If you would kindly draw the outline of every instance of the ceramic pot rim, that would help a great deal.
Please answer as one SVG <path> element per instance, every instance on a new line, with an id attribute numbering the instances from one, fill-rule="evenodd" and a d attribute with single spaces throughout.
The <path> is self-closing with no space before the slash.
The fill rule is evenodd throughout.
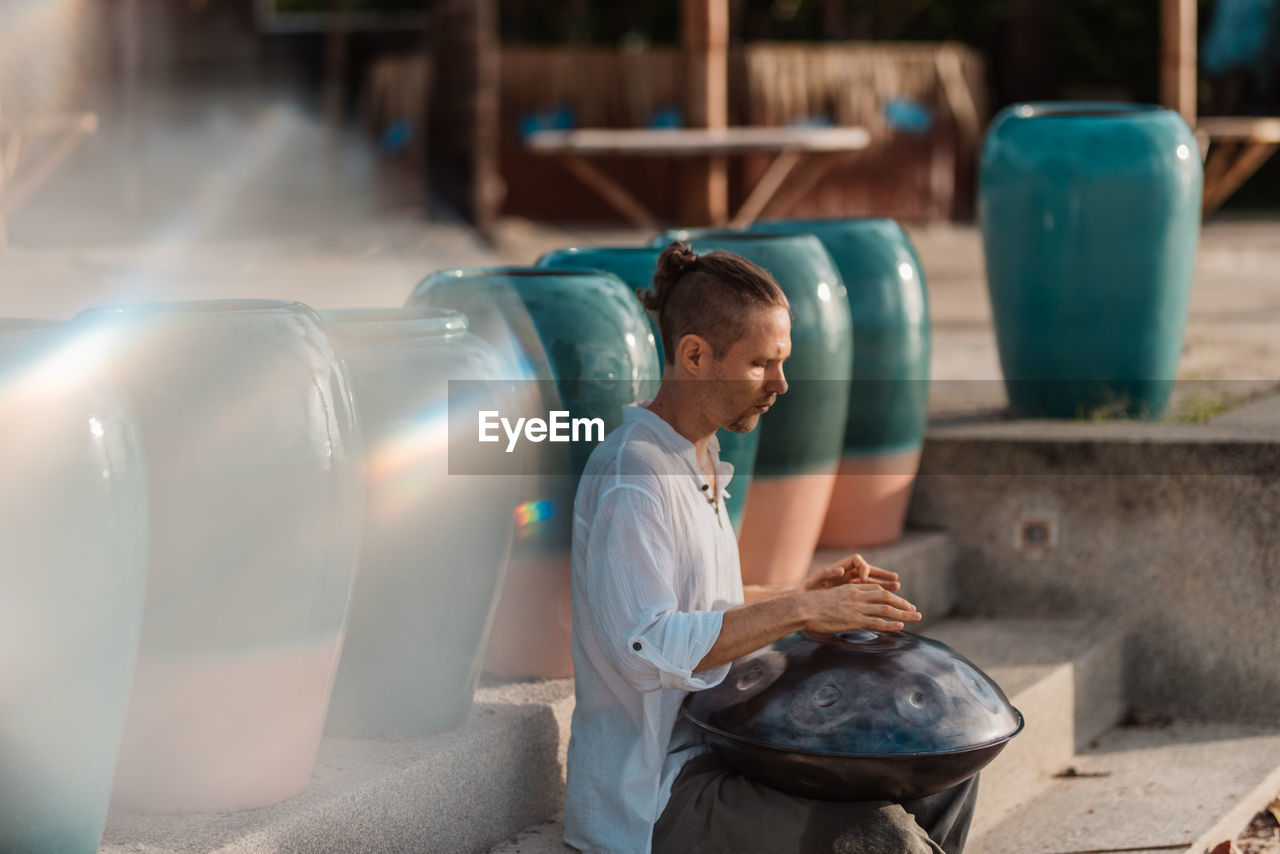
<path id="1" fill-rule="evenodd" d="M 459 268 L 438 271 L 429 275 L 425 280 L 492 278 L 494 279 L 517 278 L 576 277 L 589 276 L 587 277 L 614 276 L 606 271 L 577 268 L 566 268 L 518 266 L 503 267 Z"/>
<path id="2" fill-rule="evenodd" d="M 17 332 L 46 329 L 61 325 L 62 321 L 39 318 L 27 318 L 0 318 L 0 333 Z"/>
<path id="3" fill-rule="evenodd" d="M 466 315 L 456 310 L 419 306 L 396 307 L 366 307 L 319 310 L 320 318 L 334 335 L 340 338 L 386 338 L 454 334 L 468 332 L 469 326 Z"/>
<path id="4" fill-rule="evenodd" d="M 845 224 L 855 225 L 884 224 L 889 224 L 900 227 L 899 223 L 891 217 L 869 216 L 835 217 L 813 217 L 792 219 L 788 218 L 759 220 L 748 227 L 747 234 L 758 234 L 781 233 L 773 231 L 771 227 L 778 226 L 794 227 L 794 231 L 803 233 L 803 228 L 807 226 L 829 226 Z M 771 229 L 767 231 L 755 231 L 759 225 Z"/>
<path id="5" fill-rule="evenodd" d="M 225 313 L 263 313 L 281 311 L 298 312 L 313 314 L 313 310 L 301 302 L 286 300 L 254 299 L 217 299 L 215 300 L 165 301 L 126 303 L 91 307 L 80 312 L 75 318 L 133 317 L 158 314 L 176 314 L 195 315 Z"/>
<path id="6" fill-rule="evenodd" d="M 789 240 L 809 238 L 814 236 L 806 233 L 785 233 L 730 230 L 726 229 L 700 233 L 682 241 L 673 240 L 672 242 L 685 242 L 691 244 L 704 243 L 716 243 L 728 240 L 733 241 L 749 241 L 753 240 L 768 241 Z"/>
<path id="7" fill-rule="evenodd" d="M 785 232 L 753 231 L 730 231 L 710 232 L 671 242 L 686 242 L 697 255 L 705 255 L 715 251 L 735 252 L 735 246 L 741 244 L 749 247 L 753 245 L 758 247 L 773 246 L 782 247 L 784 251 L 807 246 L 821 248 L 822 254 L 830 256 L 825 246 L 816 234 L 802 230 Z M 834 260 L 831 268 L 835 270 Z"/>
<path id="8" fill-rule="evenodd" d="M 663 248 L 648 246 L 621 246 L 611 245 L 609 246 L 581 246 L 567 247 L 550 251 L 544 254 L 542 258 L 553 256 L 578 255 L 594 254 L 602 252 L 612 254 L 618 253 L 625 254 L 650 254 L 655 257 L 661 252 Z M 547 266 L 539 269 L 549 270 L 554 268 Z"/>

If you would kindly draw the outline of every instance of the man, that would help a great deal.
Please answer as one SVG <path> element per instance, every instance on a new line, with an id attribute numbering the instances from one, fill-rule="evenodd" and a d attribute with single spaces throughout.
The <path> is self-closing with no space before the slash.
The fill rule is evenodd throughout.
<path id="1" fill-rule="evenodd" d="M 641 298 L 658 315 L 666 363 L 662 384 L 654 400 L 624 408 L 623 424 L 595 449 L 586 467 L 575 502 L 572 559 L 573 631 L 576 701 L 570 740 L 564 840 L 583 852 L 796 852 L 848 851 L 869 854 L 956 853 L 962 848 L 976 792 L 976 779 L 919 802 L 824 802 L 788 795 L 745 778 L 721 765 L 677 712 L 687 693 L 719 684 L 732 661 L 795 631 L 898 630 L 922 615 L 898 594 L 897 574 L 869 565 L 857 555 L 818 571 L 793 589 L 743 588 L 735 537 L 722 506 L 733 468 L 718 459 L 717 428 L 748 433 L 787 386 L 782 366 L 790 352 L 790 306 L 770 274 L 738 256 L 718 251 L 699 257 L 682 244 L 672 244 L 660 257 L 653 290 Z"/>

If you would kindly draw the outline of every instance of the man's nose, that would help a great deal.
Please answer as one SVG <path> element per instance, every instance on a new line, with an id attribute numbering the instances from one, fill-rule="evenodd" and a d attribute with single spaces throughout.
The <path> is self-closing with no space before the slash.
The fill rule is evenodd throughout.
<path id="1" fill-rule="evenodd" d="M 787 382 L 781 365 L 778 365 L 770 374 L 766 379 L 765 388 L 771 394 L 779 395 L 785 394 L 789 387 Z"/>

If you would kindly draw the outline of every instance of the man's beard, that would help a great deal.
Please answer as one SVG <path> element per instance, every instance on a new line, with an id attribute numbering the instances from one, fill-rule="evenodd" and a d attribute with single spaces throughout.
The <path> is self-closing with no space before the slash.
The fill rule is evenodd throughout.
<path id="1" fill-rule="evenodd" d="M 725 427 L 732 432 L 743 434 L 748 433 L 757 426 L 761 413 L 756 413 L 753 406 L 753 411 L 746 413 Z"/>

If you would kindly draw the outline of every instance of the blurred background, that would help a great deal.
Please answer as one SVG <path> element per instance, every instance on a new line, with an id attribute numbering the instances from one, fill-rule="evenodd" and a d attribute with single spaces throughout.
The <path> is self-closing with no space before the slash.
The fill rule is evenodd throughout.
<path id="1" fill-rule="evenodd" d="M 390 211 L 436 221 L 466 221 L 488 236 L 502 216 L 557 223 L 623 223 L 616 210 L 550 158 L 531 152 L 523 142 L 532 130 L 592 127 L 675 127 L 689 125 L 679 3 L 657 0 L 0 0 L 0 137 L 7 163 L 0 194 L 10 243 L 31 247 L 303 233 Z M 977 154 L 988 120 L 1001 106 L 1024 99 L 1160 100 L 1161 0 L 730 0 L 726 121 L 730 125 L 863 126 L 872 135 L 868 149 L 850 154 L 788 210 L 764 210 L 766 216 L 884 215 L 912 223 L 973 219 Z M 1200 115 L 1280 115 L 1279 14 L 1273 0 L 1201 0 L 1197 5 L 1199 60 L 1195 95 Z M 602 158 L 592 162 L 664 221 L 679 220 L 680 164 L 667 158 Z M 1271 159 L 1249 178 L 1221 207 L 1226 215 L 1280 208 L 1280 159 Z M 769 165 L 770 156 L 755 153 L 728 162 L 729 206 L 735 209 Z M 73 121 L 87 112 L 97 120 L 93 133 Z"/>

